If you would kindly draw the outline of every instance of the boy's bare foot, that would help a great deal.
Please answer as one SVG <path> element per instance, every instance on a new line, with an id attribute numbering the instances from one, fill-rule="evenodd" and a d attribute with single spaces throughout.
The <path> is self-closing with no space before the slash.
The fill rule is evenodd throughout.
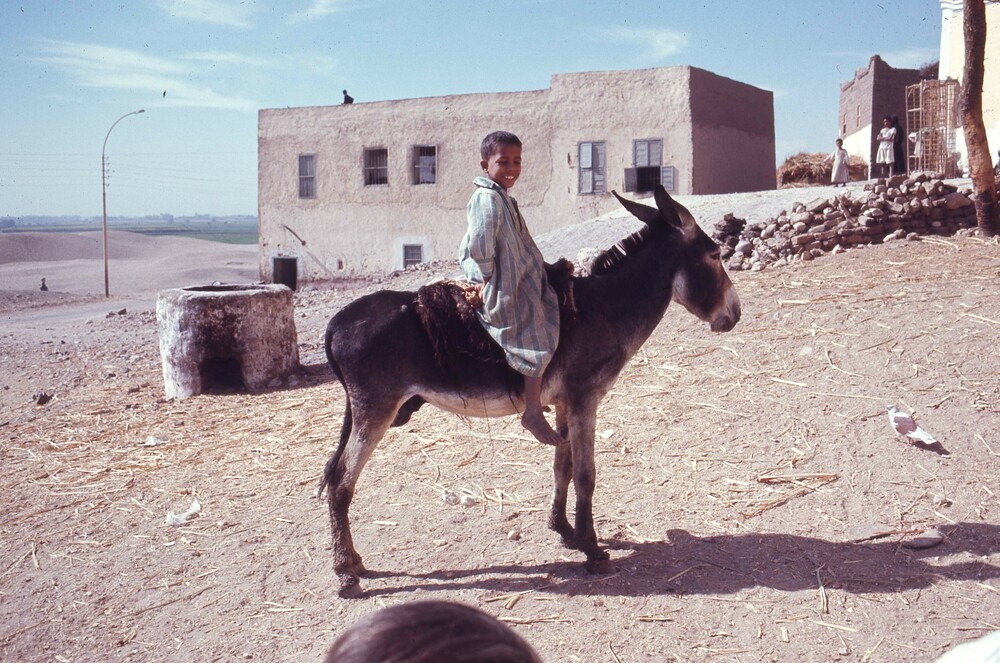
<path id="1" fill-rule="evenodd" d="M 525 411 L 521 419 L 522 426 L 527 430 L 541 443 L 556 446 L 563 444 L 567 441 L 551 427 L 541 412 L 531 412 Z"/>

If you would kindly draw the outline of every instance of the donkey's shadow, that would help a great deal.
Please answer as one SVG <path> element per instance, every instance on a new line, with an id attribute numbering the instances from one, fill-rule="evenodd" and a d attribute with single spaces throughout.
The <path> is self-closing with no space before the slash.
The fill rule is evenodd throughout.
<path id="1" fill-rule="evenodd" d="M 943 530 L 947 539 L 937 547 L 920 550 L 907 549 L 896 541 L 849 543 L 785 534 L 748 534 L 699 537 L 682 530 L 669 530 L 667 541 L 639 543 L 610 540 L 607 547 L 624 554 L 613 556 L 617 572 L 607 576 L 589 575 L 577 561 L 519 565 L 504 565 L 415 573 L 370 572 L 370 578 L 409 577 L 412 582 L 390 587 L 370 587 L 369 595 L 388 595 L 418 590 L 434 592 L 470 589 L 509 593 L 532 590 L 554 594 L 624 596 L 676 594 L 730 594 L 759 586 L 785 591 L 816 589 L 821 578 L 824 586 L 852 593 L 894 593 L 929 587 L 940 581 L 984 581 L 1000 577 L 1000 566 L 986 562 L 985 557 L 1000 554 L 1000 526 L 982 523 L 958 523 Z M 946 557 L 962 554 L 963 560 L 947 563 Z"/>

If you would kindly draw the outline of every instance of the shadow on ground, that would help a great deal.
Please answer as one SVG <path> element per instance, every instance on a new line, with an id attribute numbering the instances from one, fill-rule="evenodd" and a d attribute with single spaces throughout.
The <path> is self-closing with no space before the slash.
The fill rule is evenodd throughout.
<path id="1" fill-rule="evenodd" d="M 760 586 L 788 592 L 825 586 L 853 593 L 895 593 L 928 587 L 940 580 L 983 581 L 1000 577 L 1000 566 L 977 560 L 948 563 L 942 559 L 962 552 L 983 558 L 1000 552 L 1000 526 L 980 523 L 958 523 L 944 531 L 947 537 L 943 544 L 926 550 L 909 550 L 896 541 L 853 543 L 782 534 L 723 535 L 699 537 L 682 530 L 669 530 L 668 541 L 640 543 L 608 541 L 609 548 L 625 554 L 613 556 L 617 572 L 608 576 L 592 576 L 584 571 L 582 563 L 562 562 L 527 565 L 505 565 L 433 571 L 421 574 L 369 571 L 367 579 L 409 577 L 415 582 L 389 588 L 369 587 L 370 596 L 397 594 L 416 590 L 441 591 L 472 589 L 500 592 L 536 591 L 572 595 L 585 593 L 612 596 L 631 596 L 665 594 L 731 594 Z"/>

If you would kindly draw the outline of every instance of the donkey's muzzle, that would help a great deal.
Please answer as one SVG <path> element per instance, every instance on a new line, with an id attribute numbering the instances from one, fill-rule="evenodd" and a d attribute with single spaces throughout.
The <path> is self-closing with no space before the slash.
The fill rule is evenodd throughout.
<path id="1" fill-rule="evenodd" d="M 727 332 L 733 329 L 739 321 L 741 317 L 741 307 L 739 299 L 734 290 L 730 289 L 727 293 L 726 304 L 723 308 L 710 322 L 710 329 L 714 332 Z"/>
<path id="2" fill-rule="evenodd" d="M 739 320 L 739 316 L 738 314 L 734 317 L 728 315 L 716 317 L 710 324 L 710 328 L 712 332 L 727 332 L 733 329 Z"/>

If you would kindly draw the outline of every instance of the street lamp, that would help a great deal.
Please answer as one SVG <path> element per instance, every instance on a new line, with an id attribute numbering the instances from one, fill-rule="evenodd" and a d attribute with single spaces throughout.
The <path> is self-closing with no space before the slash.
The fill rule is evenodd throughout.
<path id="1" fill-rule="evenodd" d="M 111 132 L 120 121 L 131 115 L 145 113 L 144 109 L 140 109 L 126 114 L 116 120 L 111 126 L 106 135 L 102 149 L 102 188 L 103 210 L 103 248 L 105 297 L 109 298 L 108 248 L 107 218 L 106 199 L 106 174 L 105 155 L 106 145 Z"/>

